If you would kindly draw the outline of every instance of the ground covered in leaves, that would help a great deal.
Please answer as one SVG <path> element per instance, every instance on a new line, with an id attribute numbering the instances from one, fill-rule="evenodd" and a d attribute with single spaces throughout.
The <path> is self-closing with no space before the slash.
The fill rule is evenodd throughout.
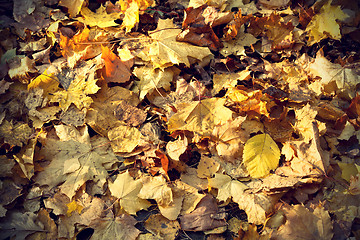
<path id="1" fill-rule="evenodd" d="M 359 93 L 360 73 L 360 13 L 358 1 L 220 0 L 172 0 L 164 1 L 142 0 L 97 1 L 75 0 L 15 0 L 0 2 L 0 53 L 1 57 L 0 86 L 0 239 L 288 239 L 360 239 L 360 97 Z"/>

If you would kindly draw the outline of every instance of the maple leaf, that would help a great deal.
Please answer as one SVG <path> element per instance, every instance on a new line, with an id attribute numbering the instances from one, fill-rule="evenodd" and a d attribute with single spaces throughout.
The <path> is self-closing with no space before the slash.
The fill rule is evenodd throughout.
<path id="1" fill-rule="evenodd" d="M 335 91 L 337 93 L 343 95 L 347 98 L 355 98 L 355 93 L 356 85 L 360 83 L 360 76 L 356 73 L 355 69 L 351 68 L 351 66 L 341 66 L 340 64 L 336 64 L 332 63 L 326 59 L 323 55 L 323 51 L 320 50 L 317 54 L 315 60 L 309 64 L 309 71 L 315 76 L 321 76 L 321 83 L 323 87 L 325 92 L 331 93 Z"/>
<path id="2" fill-rule="evenodd" d="M 201 134 L 209 135 L 212 131 L 215 125 L 224 123 L 228 120 L 232 120 L 232 111 L 229 109 L 223 106 L 226 100 L 222 98 L 211 98 L 200 101 L 195 101 L 188 103 L 182 103 L 177 105 L 178 112 L 173 115 L 168 122 L 168 131 L 181 130 L 185 130 L 197 132 Z"/>
<path id="3" fill-rule="evenodd" d="M 122 26 L 126 28 L 126 32 L 130 32 L 133 27 L 139 22 L 139 17 L 140 11 L 138 10 L 144 10 L 154 4 L 154 0 L 120 0 L 116 3 L 120 4 L 121 11 L 123 12 L 125 16 L 124 15 Z"/>
<path id="4" fill-rule="evenodd" d="M 144 182 L 142 187 L 138 195 L 138 197 L 145 199 L 155 199 L 159 206 L 163 206 L 165 207 L 171 205 L 173 201 L 173 194 L 171 188 L 168 186 L 164 177 L 160 175 L 160 176 L 153 177 L 149 177 L 143 180 Z"/>
<path id="5" fill-rule="evenodd" d="M 15 60 L 10 63 L 9 64 L 9 68 L 8 73 L 9 77 L 13 80 L 18 80 L 23 83 L 25 84 L 29 83 L 30 79 L 31 79 L 30 74 L 32 73 L 36 73 L 37 71 L 34 67 L 35 60 L 29 58 L 25 56 L 26 57 L 18 57 L 14 59 Z"/>
<path id="6" fill-rule="evenodd" d="M 80 110 L 83 108 L 89 108 L 93 101 L 91 97 L 86 95 L 94 94 L 101 88 L 96 85 L 97 79 L 95 79 L 95 68 L 91 69 L 92 65 L 91 64 L 83 66 L 81 74 L 76 75 L 74 81 L 73 79 L 67 89 L 60 90 L 54 93 L 49 102 L 58 102 L 61 109 L 65 111 L 69 108 L 72 103 Z M 87 69 L 89 72 L 84 73 Z"/>
<path id="7" fill-rule="evenodd" d="M 29 179 L 34 175 L 34 154 L 35 146 L 37 142 L 37 139 L 30 139 L 27 145 L 23 147 L 19 153 L 15 155 L 14 156 L 15 160 L 19 163 L 21 169 L 25 176 Z"/>
<path id="8" fill-rule="evenodd" d="M 114 152 L 132 152 L 135 148 L 140 142 L 141 135 L 140 131 L 136 128 L 134 127 L 124 126 L 120 126 L 110 130 L 108 133 L 108 137 L 111 142 L 111 145 Z"/>
<path id="9" fill-rule="evenodd" d="M 101 218 L 97 219 L 91 223 L 90 227 L 94 228 L 94 232 L 92 238 L 101 240 L 114 239 L 118 238 L 123 239 L 135 240 L 141 232 L 134 226 L 137 222 L 134 217 L 126 214 L 121 215 L 114 218 L 107 219 Z"/>
<path id="10" fill-rule="evenodd" d="M 113 183 L 109 182 L 109 189 L 113 196 L 117 197 L 120 205 L 124 210 L 130 214 L 136 214 L 136 212 L 143 209 L 147 209 L 151 204 L 146 200 L 139 198 L 138 195 L 142 186 L 142 182 L 140 179 L 134 180 L 127 171 L 125 173 L 119 174 Z"/>
<path id="11" fill-rule="evenodd" d="M 329 214 L 322 206 L 318 206 L 311 212 L 302 205 L 296 205 L 294 206 L 287 206 L 282 209 L 284 211 L 286 218 L 286 223 L 278 229 L 278 231 L 274 233 L 274 239 L 288 239 L 292 240 L 303 239 L 322 239 L 320 240 L 332 239 L 333 234 L 332 229 L 332 225 L 331 220 Z"/>
<path id="12" fill-rule="evenodd" d="M 166 218 L 159 214 L 152 214 L 145 222 L 145 228 L 149 231 L 155 235 L 152 235 L 156 238 L 160 237 L 161 239 L 168 240 L 175 239 L 177 233 L 180 229 L 180 225 L 178 221 L 170 220 L 166 219 Z"/>
<path id="13" fill-rule="evenodd" d="M 313 135 L 313 129 L 312 124 L 308 124 L 314 122 L 315 122 L 315 118 L 317 114 L 317 112 L 315 108 L 313 108 L 309 103 L 302 108 L 300 109 L 296 109 L 295 112 L 297 120 L 295 124 L 295 127 L 303 137 L 304 142 L 307 143 L 312 139 Z"/>
<path id="14" fill-rule="evenodd" d="M 194 46 L 190 44 L 182 42 L 177 42 L 176 37 L 181 31 L 181 29 L 177 29 L 170 18 L 165 20 L 160 19 L 158 23 L 158 28 L 149 34 L 153 41 L 150 45 L 145 48 L 138 56 L 139 57 L 146 61 L 151 61 L 155 69 L 156 68 L 163 68 L 177 64 L 183 63 L 188 67 L 190 66 L 189 57 L 197 59 L 201 61 L 208 57 L 213 55 L 207 47 L 202 47 Z"/>
<path id="15" fill-rule="evenodd" d="M 152 67 L 143 66 L 145 67 L 136 67 L 133 72 L 135 76 L 139 78 L 141 82 L 137 83 L 136 82 L 136 87 L 135 92 L 139 92 L 139 97 L 142 101 L 147 94 L 151 94 L 153 92 L 157 89 L 162 88 L 166 90 L 170 90 L 170 84 L 173 80 L 174 74 L 176 70 L 177 69 L 171 68 L 159 69 L 155 69 Z"/>
<path id="16" fill-rule="evenodd" d="M 76 133 L 78 137 L 67 136 L 67 134 L 59 140 L 48 138 L 43 142 L 43 147 L 39 153 L 45 156 L 50 162 L 50 164 L 44 168 L 44 171 L 38 173 L 35 179 L 36 183 L 40 185 L 46 185 L 51 189 L 59 185 L 60 185 L 61 192 L 65 193 L 70 199 L 74 196 L 76 192 L 86 181 L 93 180 L 101 190 L 108 176 L 106 165 L 110 165 L 110 166 L 118 161 L 113 152 L 109 149 L 108 140 L 101 137 L 93 137 L 91 140 L 88 133 L 87 127 L 82 128 L 82 132 L 79 133 L 74 127 L 64 127 L 55 129 L 60 138 L 62 129 L 72 129 L 71 132 Z"/>
<path id="17" fill-rule="evenodd" d="M 215 177 L 214 178 L 210 178 L 208 179 L 208 183 L 209 187 L 213 187 L 218 189 L 217 200 L 226 202 L 229 198 L 240 195 L 244 193 L 244 189 L 245 190 L 249 188 L 244 184 L 236 180 L 232 180 L 230 176 L 222 174 L 219 174 L 215 173 Z"/>
<path id="18" fill-rule="evenodd" d="M 260 178 L 265 176 L 269 174 L 271 170 L 277 169 L 279 163 L 280 155 L 280 151 L 277 145 L 271 137 L 270 135 L 266 134 L 259 134 L 249 139 L 245 144 L 243 152 L 243 161 L 251 177 L 256 178 Z"/>
<path id="19" fill-rule="evenodd" d="M 14 211 L 7 214 L 6 218 L 2 218 L 0 222 L 0 227 L 2 230 L 0 234 L 0 237 L 3 239 L 9 238 L 13 238 L 17 240 L 24 239 L 29 235 L 38 231 L 44 231 L 42 226 L 36 220 L 37 217 L 35 213 L 29 212 L 22 213 L 17 211 L 14 212 Z"/>
<path id="20" fill-rule="evenodd" d="M 107 13 L 106 9 L 107 8 L 102 5 L 97 9 L 96 8 L 96 13 L 92 12 L 89 8 L 85 7 L 82 8 L 80 12 L 82 16 L 83 17 L 75 18 L 79 21 L 91 27 L 97 26 L 101 28 L 102 28 L 120 25 L 113 20 L 115 20 L 120 18 L 121 13 L 117 12 Z"/>
<path id="21" fill-rule="evenodd" d="M 345 20 L 348 16 L 345 12 L 342 11 L 340 6 L 331 6 L 332 1 L 328 0 L 326 4 L 320 9 L 320 13 L 316 14 L 312 19 L 307 26 L 306 30 L 309 34 L 309 39 L 307 42 L 308 45 L 312 45 L 317 42 L 328 37 L 338 40 L 342 39 L 341 38 L 340 28 L 338 22 L 335 20 L 339 20 L 341 21 Z"/>

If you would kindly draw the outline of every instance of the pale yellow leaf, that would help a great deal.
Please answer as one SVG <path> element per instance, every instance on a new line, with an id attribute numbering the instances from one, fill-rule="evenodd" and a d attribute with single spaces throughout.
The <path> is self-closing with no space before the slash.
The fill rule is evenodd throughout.
<path id="1" fill-rule="evenodd" d="M 246 143 L 244 147 L 243 156 L 243 161 L 251 177 L 255 178 L 259 178 L 267 176 L 271 170 L 275 170 L 278 166 L 280 157 L 280 151 L 277 145 L 271 137 L 270 135 L 266 134 L 259 134 L 249 139 Z"/>

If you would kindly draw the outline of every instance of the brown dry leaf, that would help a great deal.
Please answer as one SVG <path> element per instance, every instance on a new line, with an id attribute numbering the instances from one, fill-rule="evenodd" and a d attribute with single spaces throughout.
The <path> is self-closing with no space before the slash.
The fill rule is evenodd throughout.
<path id="1" fill-rule="evenodd" d="M 330 217 L 328 211 L 325 210 L 323 206 L 320 205 L 315 207 L 312 212 L 301 205 L 296 205 L 294 206 L 286 206 L 282 209 L 285 213 L 286 221 L 284 225 L 279 228 L 279 230 L 272 235 L 273 239 L 287 239 L 291 240 L 310 239 L 318 239 L 325 240 L 332 239 L 333 234 L 332 229 L 332 225 Z"/>
<path id="2" fill-rule="evenodd" d="M 169 66 L 182 63 L 189 67 L 190 65 L 189 57 L 197 59 L 201 62 L 207 57 L 211 57 L 213 55 L 207 47 L 202 47 L 194 46 L 190 44 L 176 41 L 176 37 L 181 31 L 181 29 L 177 29 L 170 18 L 165 20 L 160 19 L 156 30 L 150 33 L 150 37 L 153 39 L 153 43 L 146 47 L 141 54 L 137 56 L 141 58 L 146 61 L 150 61 L 155 68 L 161 68 L 163 69 Z"/>
<path id="3" fill-rule="evenodd" d="M 198 204 L 194 211 L 188 214 L 184 214 L 183 216 L 180 216 L 180 225 L 182 230 L 187 231 L 204 231 L 213 229 L 222 226 L 226 226 L 226 221 L 223 219 L 218 219 L 214 218 L 218 213 L 218 207 L 215 199 L 209 194 L 202 198 L 202 199 Z"/>
<path id="4" fill-rule="evenodd" d="M 104 72 L 103 76 L 106 81 L 106 82 L 110 82 L 123 83 L 129 81 L 131 74 L 131 68 L 134 63 L 134 59 L 131 59 L 124 61 L 110 50 L 108 47 L 105 47 L 101 46 L 102 52 L 101 58 L 104 60 L 105 64 Z"/>
<path id="5" fill-rule="evenodd" d="M 321 83 L 325 92 L 330 93 L 335 92 L 344 96 L 348 99 L 354 98 L 356 95 L 355 91 L 356 85 L 360 83 L 360 75 L 358 75 L 354 67 L 350 66 L 341 66 L 340 64 L 336 64 L 332 63 L 326 59 L 323 55 L 323 51 L 318 51 L 315 60 L 309 64 L 309 70 L 312 75 L 321 77 Z"/>
<path id="6" fill-rule="evenodd" d="M 136 95 L 131 91 L 127 89 L 117 86 L 110 88 L 107 87 L 107 85 L 102 85 L 100 91 L 98 91 L 96 95 L 92 97 L 93 101 L 91 105 L 89 110 L 87 111 L 87 115 L 85 119 L 86 123 L 90 125 L 95 131 L 103 136 L 107 136 L 110 129 L 123 125 L 123 122 L 116 118 L 114 114 L 119 103 L 123 101 L 130 104 L 134 107 L 138 105 L 140 101 Z"/>
<path id="7" fill-rule="evenodd" d="M 346 13 L 342 11 L 340 6 L 331 5 L 332 1 L 328 0 L 323 6 L 320 10 L 320 13 L 316 14 L 312 19 L 307 26 L 306 30 L 309 34 L 309 40 L 307 41 L 308 45 L 312 45 L 316 43 L 325 38 L 329 37 L 340 41 L 341 36 L 339 22 L 338 24 L 337 20 L 342 21 L 349 17 Z"/>
<path id="8" fill-rule="evenodd" d="M 218 124 L 222 124 L 229 120 L 232 120 L 232 112 L 229 108 L 224 107 L 225 99 L 221 98 L 210 98 L 200 101 L 194 101 L 189 103 L 185 103 L 179 104 L 175 107 L 179 110 L 168 120 L 168 130 L 171 131 L 180 130 L 184 130 L 193 131 L 204 135 L 208 135 L 212 133 L 214 127 Z"/>
<path id="9" fill-rule="evenodd" d="M 158 91 L 158 89 L 162 88 L 166 90 L 170 90 L 170 85 L 173 80 L 174 76 L 177 71 L 176 68 L 155 69 L 152 67 L 143 66 L 145 67 L 136 67 L 133 72 L 135 76 L 139 78 L 141 82 L 137 83 L 136 82 L 137 89 L 134 91 L 139 94 L 139 98 L 142 100 L 148 94 L 150 94 L 155 91 Z"/>
<path id="10" fill-rule="evenodd" d="M 9 63 L 9 68 L 8 73 L 9 77 L 13 80 L 17 80 L 24 84 L 28 84 L 29 83 L 31 78 L 31 74 L 33 74 L 37 72 L 37 71 L 34 66 L 35 62 L 35 60 L 31 59 L 28 57 L 18 57 L 13 60 L 13 61 Z"/>
<path id="11" fill-rule="evenodd" d="M 61 192 L 65 193 L 70 199 L 74 196 L 77 190 L 87 181 L 92 180 L 99 188 L 101 192 L 109 174 L 107 172 L 108 167 L 118 162 L 116 157 L 107 144 L 108 140 L 98 136 L 90 139 L 87 127 L 83 127 L 81 132 L 77 133 L 78 137 L 69 136 L 69 139 L 64 140 L 60 140 L 49 138 L 42 140 L 43 147 L 40 152 L 50 163 L 45 167 L 43 171 L 38 173 L 35 178 L 36 183 L 42 186 L 47 185 L 49 191 L 59 185 L 60 185 Z M 61 129 L 56 129 L 59 137 L 61 136 Z M 84 141 L 79 142 L 79 137 Z M 78 130 L 74 130 L 75 134 Z M 65 129 L 70 127 L 64 127 Z"/>
<path id="12" fill-rule="evenodd" d="M 12 238 L 17 240 L 24 239 L 29 235 L 38 231 L 44 231 L 42 224 L 36 221 L 37 217 L 36 213 L 28 212 L 22 213 L 17 211 L 13 211 L 8 213 L 6 217 L 1 219 L 0 223 L 0 227 L 2 230 L 0 234 L 1 239 Z"/>
<path id="13" fill-rule="evenodd" d="M 197 167 L 197 176 L 200 178 L 208 178 L 210 177 L 219 170 L 220 166 L 220 164 L 218 163 L 213 159 L 204 155 L 202 155 L 199 163 Z"/>
<path id="14" fill-rule="evenodd" d="M 92 222 L 90 226 L 94 228 L 94 232 L 91 237 L 95 239 L 103 240 L 112 239 L 117 239 L 115 238 L 124 239 L 135 240 L 140 233 L 140 231 L 134 226 L 137 222 L 134 217 L 126 214 L 123 214 L 114 218 L 99 218 Z"/>
<path id="15" fill-rule="evenodd" d="M 188 42 L 198 46 L 207 47 L 214 51 L 223 46 L 219 39 L 213 31 L 213 27 L 230 22 L 234 18 L 230 12 L 220 12 L 215 8 L 207 5 L 203 5 L 195 9 L 191 7 L 185 9 L 185 18 L 182 25 L 183 31 L 177 36 L 176 40 L 183 42 Z"/>
<path id="16" fill-rule="evenodd" d="M 185 152 L 188 146 L 188 140 L 186 136 L 184 135 L 179 135 L 177 140 L 173 141 L 169 141 L 166 145 L 166 152 L 171 159 L 174 160 L 179 161 L 179 157 Z"/>
<path id="17" fill-rule="evenodd" d="M 126 126 L 123 125 L 121 126 L 110 129 L 108 133 L 108 137 L 111 142 L 111 146 L 114 152 L 119 153 L 129 153 L 131 152 L 139 145 L 141 137 L 141 133 L 138 129 L 134 127 Z"/>
<path id="18" fill-rule="evenodd" d="M 214 142 L 217 153 L 222 159 L 228 162 L 234 163 L 239 160 L 241 160 L 241 155 L 242 157 L 244 144 L 248 139 L 248 135 L 245 131 L 241 129 L 241 125 L 245 120 L 247 118 L 239 116 L 232 121 L 228 121 L 222 125 L 216 125 L 213 130 L 212 135 L 214 138 Z"/>
<path id="19" fill-rule="evenodd" d="M 234 19 L 230 22 L 227 25 L 224 29 L 224 41 L 229 41 L 235 38 L 239 35 L 241 26 L 248 21 L 252 17 L 251 15 L 243 16 L 241 13 L 241 9 L 239 9 L 238 13 L 235 13 L 234 15 Z"/>
<path id="20" fill-rule="evenodd" d="M 173 195 L 172 190 L 168 185 L 165 178 L 164 177 L 160 175 L 161 176 L 152 177 L 148 177 L 144 179 L 143 180 L 143 186 L 140 191 L 138 195 L 138 197 L 142 198 L 143 199 L 155 199 L 159 206 L 164 206 L 162 207 L 170 206 L 173 202 Z"/>
<path id="21" fill-rule="evenodd" d="M 134 180 L 127 171 L 125 173 L 119 174 L 113 183 L 109 181 L 109 189 L 113 196 L 117 197 L 120 205 L 124 210 L 130 214 L 136 214 L 136 212 L 143 209 L 147 209 L 150 205 L 150 204 L 147 200 L 141 199 L 137 196 L 139 192 L 142 187 L 142 182 L 140 179 Z"/>
<path id="22" fill-rule="evenodd" d="M 162 215 L 158 214 L 152 214 L 145 222 L 145 228 L 152 233 L 152 234 L 165 240 L 174 240 L 176 236 L 179 229 L 180 231 L 180 225 L 177 221 L 165 219 Z"/>
<path id="23" fill-rule="evenodd" d="M 18 163 L 22 171 L 26 177 L 30 180 L 31 178 L 34 174 L 34 160 L 35 146 L 37 142 L 37 139 L 30 139 L 27 145 L 23 147 L 19 153 L 13 156 Z"/>
<path id="24" fill-rule="evenodd" d="M 19 146 L 21 147 L 28 142 L 29 139 L 31 134 L 32 134 L 32 130 L 28 125 L 24 123 L 18 122 L 13 123 L 12 121 L 10 122 L 6 120 L 3 120 L 1 125 L 0 126 L 0 135 L 2 140 L 12 146 Z"/>
<path id="25" fill-rule="evenodd" d="M 147 116 L 146 112 L 142 110 L 131 105 L 124 100 L 121 101 L 120 100 L 114 111 L 114 114 L 117 119 L 125 123 L 126 125 L 131 126 L 136 126 L 140 125 L 145 121 Z"/>
<path id="26" fill-rule="evenodd" d="M 254 114 L 254 113 L 258 114 L 262 114 L 269 117 L 269 113 L 267 109 L 267 104 L 266 102 L 262 100 L 263 96 L 262 92 L 259 90 L 248 92 L 245 90 L 240 89 L 236 88 L 232 88 L 228 90 L 226 94 L 227 100 L 231 106 L 237 109 L 241 112 L 245 112 L 249 114 Z"/>
<path id="27" fill-rule="evenodd" d="M 317 114 L 317 110 L 309 104 L 308 104 L 303 107 L 303 108 L 299 109 L 295 109 L 296 121 L 294 128 L 300 133 L 303 138 L 303 141 L 308 144 L 313 137 L 313 127 L 312 123 L 316 123 L 316 122 L 315 118 Z"/>
<path id="28" fill-rule="evenodd" d="M 355 175 L 357 176 L 351 176 L 349 181 L 350 183 L 349 188 L 348 190 L 350 194 L 355 195 L 360 195 L 360 174 Z"/>

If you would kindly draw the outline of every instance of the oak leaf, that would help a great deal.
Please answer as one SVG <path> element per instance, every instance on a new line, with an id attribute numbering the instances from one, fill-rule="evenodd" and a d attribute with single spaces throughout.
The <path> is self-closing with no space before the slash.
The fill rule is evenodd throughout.
<path id="1" fill-rule="evenodd" d="M 181 31 L 181 29 L 176 28 L 171 19 L 161 20 L 160 18 L 157 29 L 150 33 L 150 37 L 153 39 L 153 43 L 146 47 L 141 54 L 137 56 L 141 58 L 146 61 L 150 61 L 155 68 L 163 68 L 177 64 L 183 63 L 189 67 L 190 65 L 189 57 L 197 59 L 201 61 L 208 57 L 213 55 L 207 47 L 202 47 L 194 46 L 190 44 L 182 42 L 177 42 L 176 37 Z"/>
<path id="2" fill-rule="evenodd" d="M 232 112 L 229 108 L 224 107 L 225 99 L 221 98 L 211 98 L 200 101 L 195 101 L 188 103 L 184 103 L 176 105 L 178 112 L 171 117 L 168 122 L 168 131 L 180 130 L 184 130 L 193 131 L 202 134 L 207 135 L 211 134 L 215 125 L 224 123 L 228 120 L 232 120 Z"/>
<path id="3" fill-rule="evenodd" d="M 245 144 L 243 152 L 243 161 L 251 177 L 256 178 L 261 178 L 267 176 L 271 170 L 275 170 L 278 166 L 280 157 L 280 151 L 277 145 L 271 137 L 270 135 L 266 134 L 259 134 L 249 139 Z"/>
<path id="4" fill-rule="evenodd" d="M 136 214 L 136 212 L 143 209 L 147 209 L 151 204 L 146 200 L 139 198 L 138 195 L 142 186 L 142 182 L 140 179 L 134 180 L 130 175 L 128 171 L 124 172 L 126 173 L 119 174 L 113 183 L 109 181 L 109 190 L 113 196 L 117 197 L 120 205 L 127 213 L 132 214 Z"/>

